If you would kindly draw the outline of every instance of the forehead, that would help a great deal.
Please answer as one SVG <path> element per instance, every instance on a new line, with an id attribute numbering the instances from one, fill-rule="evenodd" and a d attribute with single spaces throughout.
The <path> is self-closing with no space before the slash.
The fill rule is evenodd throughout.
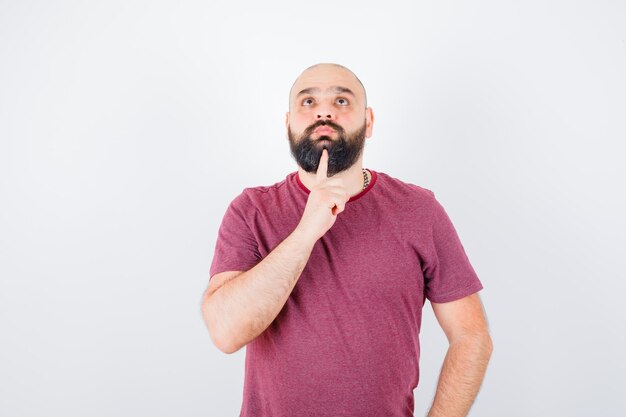
<path id="1" fill-rule="evenodd" d="M 330 65 L 322 65 L 306 70 L 297 78 L 292 87 L 290 93 L 291 100 L 301 91 L 305 89 L 318 88 L 323 92 L 331 92 L 335 91 L 334 87 L 344 87 L 350 89 L 359 98 L 363 98 L 363 94 L 362 88 L 354 75 L 350 71 L 343 68 Z"/>

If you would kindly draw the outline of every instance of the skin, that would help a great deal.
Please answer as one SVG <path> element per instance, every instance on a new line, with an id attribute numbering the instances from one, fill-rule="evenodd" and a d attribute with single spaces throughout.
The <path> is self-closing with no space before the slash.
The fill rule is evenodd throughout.
<path id="1" fill-rule="evenodd" d="M 294 83 L 290 91 L 289 110 L 286 114 L 285 123 L 286 127 L 299 141 L 307 128 L 320 120 L 329 120 L 339 125 L 349 134 L 356 133 L 365 123 L 365 138 L 371 138 L 374 120 L 372 107 L 366 107 L 366 92 L 357 77 L 349 70 L 339 65 L 323 63 L 314 66 L 303 71 Z M 342 180 L 351 198 L 363 190 L 363 152 L 356 161 L 348 170 L 337 173 L 332 177 Z M 310 190 L 316 183 L 316 172 L 310 173 L 298 166 L 298 175 L 303 184 Z M 337 132 L 329 133 L 313 133 L 313 140 L 325 135 L 332 140 L 337 139 Z M 352 93 L 336 91 L 335 86 L 349 89 Z M 306 89 L 316 89 L 303 94 L 299 94 Z"/>

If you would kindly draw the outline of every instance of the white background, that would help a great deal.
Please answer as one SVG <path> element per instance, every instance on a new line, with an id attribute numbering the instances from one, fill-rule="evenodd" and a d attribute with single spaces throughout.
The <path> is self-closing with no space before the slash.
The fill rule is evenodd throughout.
<path id="1" fill-rule="evenodd" d="M 495 349 L 484 383 L 469 416 L 491 417 L 562 416 L 572 417 L 625 416 L 626 332 L 622 302 L 625 285 L 624 157 L 626 132 L 626 3 L 619 1 L 480 1 L 332 2 L 119 1 L 101 2 L 1 1 L 0 16 L 0 416 L 237 416 L 241 405 L 245 349 L 228 356 L 213 346 L 200 316 L 200 298 L 206 286 L 218 228 L 227 205 L 244 187 L 273 184 L 297 169 L 286 140 L 284 121 L 290 84 L 304 68 L 318 62 L 337 62 L 353 70 L 364 83 L 375 115 L 374 134 L 366 143 L 364 166 L 433 190 L 448 212 L 485 289 L 480 293 L 489 319 Z M 427 302 L 422 333 L 421 381 L 415 393 L 415 416 L 424 416 L 432 401 L 447 342 Z"/>

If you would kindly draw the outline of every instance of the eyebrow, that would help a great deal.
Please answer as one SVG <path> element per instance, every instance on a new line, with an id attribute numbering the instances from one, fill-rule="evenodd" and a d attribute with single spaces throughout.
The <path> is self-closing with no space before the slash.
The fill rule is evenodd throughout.
<path id="1" fill-rule="evenodd" d="M 327 89 L 327 91 L 332 91 L 336 93 L 346 93 L 351 95 L 354 97 L 356 97 L 352 90 L 346 87 L 340 86 L 332 86 Z M 317 87 L 313 87 L 311 88 L 306 88 L 300 91 L 296 96 L 296 98 L 300 96 L 305 94 L 309 94 L 322 91 Z"/>

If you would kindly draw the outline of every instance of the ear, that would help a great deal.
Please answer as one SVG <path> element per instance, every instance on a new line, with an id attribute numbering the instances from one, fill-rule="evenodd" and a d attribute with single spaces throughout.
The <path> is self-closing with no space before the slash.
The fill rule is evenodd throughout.
<path id="1" fill-rule="evenodd" d="M 371 107 L 367 107 L 365 112 L 366 124 L 366 136 L 367 138 L 371 137 L 373 128 L 374 120 L 374 116 L 373 111 Z"/>
<path id="2" fill-rule="evenodd" d="M 289 112 L 286 112 L 285 121 L 285 127 L 288 128 L 289 124 Z"/>

